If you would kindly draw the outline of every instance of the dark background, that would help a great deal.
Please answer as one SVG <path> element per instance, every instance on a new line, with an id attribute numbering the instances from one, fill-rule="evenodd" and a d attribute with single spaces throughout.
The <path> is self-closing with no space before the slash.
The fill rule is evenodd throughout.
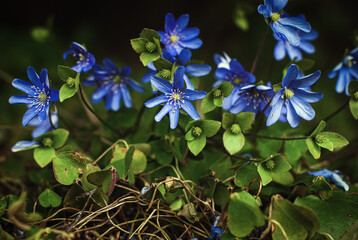
<path id="1" fill-rule="evenodd" d="M 120 66 L 131 66 L 133 71 L 132 77 L 139 81 L 146 70 L 141 64 L 138 55 L 132 50 L 129 39 L 137 37 L 144 27 L 163 31 L 165 14 L 171 12 L 177 17 L 187 12 L 190 16 L 189 27 L 198 27 L 201 31 L 199 36 L 203 41 L 202 48 L 192 51 L 194 59 L 199 59 L 216 69 L 213 59 L 214 54 L 224 51 L 241 62 L 248 72 L 251 67 L 258 45 L 266 26 L 264 19 L 256 10 L 258 5 L 264 2 L 259 0 L 178 1 L 28 1 L 24 2 L 14 1 L 2 2 L 0 18 L 0 104 L 1 108 L 0 121 L 0 130 L 1 160 L 10 155 L 9 149 L 29 128 L 21 128 L 21 119 L 26 107 L 21 105 L 9 105 L 8 98 L 12 95 L 21 93 L 9 84 L 16 77 L 28 81 L 26 73 L 27 66 L 33 66 L 38 72 L 43 68 L 47 68 L 54 87 L 59 89 L 61 85 L 56 72 L 57 65 L 74 63 L 62 59 L 63 52 L 69 48 L 71 41 L 84 43 L 89 51 L 94 54 L 98 63 L 105 57 L 112 59 Z M 313 0 L 290 0 L 285 9 L 292 17 L 303 13 L 312 27 L 320 33 L 319 38 L 313 42 L 316 48 L 316 54 L 303 56 L 315 60 L 316 64 L 310 72 L 322 70 L 322 77 L 312 90 L 323 92 L 325 99 L 313 105 L 317 112 L 317 117 L 313 120 L 315 124 L 343 104 L 347 98 L 344 94 L 337 94 L 334 90 L 336 79 L 328 79 L 327 75 L 342 58 L 346 49 L 352 50 L 355 46 L 355 33 L 358 23 L 355 1 Z M 273 59 L 273 49 L 275 42 L 272 36 L 272 31 L 269 31 L 255 74 L 257 79 L 276 83 L 281 80 L 282 70 L 289 61 L 287 57 L 278 63 Z M 357 123 L 346 108 L 341 114 L 333 118 L 327 128 L 340 133 L 350 140 L 357 138 Z M 246 13 L 250 26 L 248 31 L 243 31 L 234 24 L 235 11 L 241 7 Z M 354 179 L 357 162 L 357 153 L 353 152 L 343 158 L 345 168 Z M 204 87 L 207 91 L 214 81 L 214 70 L 210 75 L 204 78 Z M 79 111 L 67 102 L 58 105 L 70 111 Z M 45 29 L 45 38 L 37 32 Z"/>

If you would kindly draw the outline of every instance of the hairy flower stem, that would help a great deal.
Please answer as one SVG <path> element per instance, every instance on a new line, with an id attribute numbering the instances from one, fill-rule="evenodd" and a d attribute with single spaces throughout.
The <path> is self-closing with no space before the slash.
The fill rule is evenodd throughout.
<path id="1" fill-rule="evenodd" d="M 268 23 L 267 26 L 261 38 L 257 51 L 253 64 L 251 68 L 250 73 L 254 74 L 256 67 L 259 57 L 261 54 L 263 47 L 266 36 L 268 32 L 269 28 L 270 25 Z"/>
<path id="2" fill-rule="evenodd" d="M 104 125 L 119 136 L 120 138 L 123 134 L 119 132 L 120 131 L 115 129 L 109 125 L 98 115 L 95 112 L 88 103 L 85 98 L 83 94 L 83 92 L 81 84 L 79 84 L 79 91 L 81 99 L 87 109 Z"/>

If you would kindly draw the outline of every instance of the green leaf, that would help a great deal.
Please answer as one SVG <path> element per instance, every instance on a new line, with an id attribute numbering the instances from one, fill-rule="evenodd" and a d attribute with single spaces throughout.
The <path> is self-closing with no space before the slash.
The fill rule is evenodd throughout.
<path id="1" fill-rule="evenodd" d="M 337 133 L 331 132 L 322 132 L 321 134 L 327 139 L 331 141 L 333 145 L 334 148 L 340 148 L 345 146 L 350 143 L 344 138 L 344 137 Z"/>
<path id="2" fill-rule="evenodd" d="M 170 204 L 169 208 L 170 207 L 172 211 L 177 211 L 181 209 L 183 205 L 184 207 L 185 203 L 183 199 L 184 198 L 180 198 L 176 200 L 171 204 Z"/>
<path id="3" fill-rule="evenodd" d="M 357 100 L 353 97 L 352 96 L 349 102 L 349 107 L 352 114 L 355 119 L 358 120 L 358 100 Z"/>
<path id="4" fill-rule="evenodd" d="M 87 177 L 88 182 L 99 187 L 102 187 L 104 193 L 109 197 L 112 193 L 114 189 L 115 185 L 118 180 L 118 174 L 115 168 L 113 166 L 108 169 L 94 172 L 89 174 Z"/>
<path id="5" fill-rule="evenodd" d="M 5 213 L 7 205 L 7 200 L 5 196 L 4 196 L 0 198 L 0 217 Z"/>
<path id="6" fill-rule="evenodd" d="M 202 151 L 206 144 L 206 136 L 203 134 L 191 141 L 188 141 L 188 147 L 191 152 L 196 156 Z"/>
<path id="7" fill-rule="evenodd" d="M 333 151 L 334 149 L 333 143 L 328 139 L 326 139 L 322 142 L 317 142 L 316 140 L 316 144 L 323 148 L 328 149 L 328 150 Z"/>
<path id="8" fill-rule="evenodd" d="M 80 169 L 78 167 L 78 163 L 71 156 L 71 155 L 63 153 L 58 153 L 54 156 L 53 161 L 53 168 L 55 175 L 56 178 L 58 182 L 64 185 L 71 185 L 74 181 L 76 179 L 79 177 L 79 173 Z"/>
<path id="9" fill-rule="evenodd" d="M 228 223 L 228 227 L 231 233 L 237 237 L 244 237 L 251 233 L 251 232 L 255 227 L 259 227 L 265 225 L 265 221 L 263 216 L 256 201 L 252 195 L 248 192 L 242 191 L 243 192 L 238 192 L 231 194 L 230 199 L 228 210 L 228 216 L 229 220 Z"/>
<path id="10" fill-rule="evenodd" d="M 320 176 L 316 176 L 312 181 L 312 184 L 310 185 L 308 190 L 311 191 L 316 191 L 314 192 L 321 191 L 329 191 L 333 190 L 332 186 L 330 185 L 324 177 Z"/>
<path id="11" fill-rule="evenodd" d="M 309 151 L 315 159 L 319 159 L 321 154 L 321 147 L 318 145 L 317 144 L 312 138 L 307 138 L 306 141 L 307 146 Z"/>
<path id="12" fill-rule="evenodd" d="M 296 169 L 298 166 L 299 161 L 298 161 L 301 157 L 308 149 L 306 144 L 304 140 L 294 140 L 290 141 L 286 141 L 284 145 L 285 149 L 285 153 L 287 157 L 287 159 L 291 166 Z"/>
<path id="13" fill-rule="evenodd" d="M 256 165 L 252 162 L 249 162 L 236 170 L 235 175 L 235 185 L 239 187 L 248 187 L 248 186 L 252 180 L 259 178 L 260 178 Z"/>
<path id="14" fill-rule="evenodd" d="M 134 52 L 141 53 L 147 51 L 145 46 L 148 41 L 147 39 L 143 38 L 138 38 L 134 39 L 131 39 L 130 41 L 132 48 L 136 51 Z"/>
<path id="15" fill-rule="evenodd" d="M 87 191 L 89 191 L 93 190 L 96 186 L 88 182 L 87 177 L 90 174 L 94 172 L 100 171 L 101 169 L 97 166 L 96 166 L 91 163 L 88 163 L 84 169 L 84 172 L 82 173 L 81 180 L 82 187 Z"/>
<path id="16" fill-rule="evenodd" d="M 76 94 L 77 90 L 78 89 L 74 86 L 72 87 L 66 83 L 67 84 L 63 84 L 62 87 L 61 87 L 59 92 L 60 102 L 62 102 L 67 99 L 70 98 Z"/>
<path id="17" fill-rule="evenodd" d="M 349 95 L 352 95 L 350 96 L 354 95 L 354 93 L 358 92 L 358 81 L 350 81 L 349 85 L 348 86 L 348 91 Z"/>
<path id="18" fill-rule="evenodd" d="M 147 40 L 153 41 L 154 38 L 159 39 L 160 41 L 161 37 L 155 30 L 154 30 L 146 28 L 144 28 L 140 34 L 140 38 L 149 39 Z"/>
<path id="19" fill-rule="evenodd" d="M 317 135 L 323 131 L 326 126 L 326 122 L 322 120 L 317 127 L 312 133 L 310 136 L 313 137 Z"/>
<path id="20" fill-rule="evenodd" d="M 201 127 L 203 131 L 203 132 L 206 136 L 207 137 L 211 137 L 215 135 L 219 130 L 221 126 L 221 122 L 213 120 L 202 120 Z"/>
<path id="21" fill-rule="evenodd" d="M 68 131 L 64 129 L 58 128 L 52 132 L 53 136 L 53 147 L 56 149 L 62 147 L 66 141 L 68 137 L 69 133 Z"/>
<path id="22" fill-rule="evenodd" d="M 231 93 L 233 89 L 233 85 L 229 82 L 227 81 L 223 81 L 217 88 L 221 90 L 224 97 L 228 97 Z"/>
<path id="23" fill-rule="evenodd" d="M 140 59 L 144 66 L 146 66 L 151 62 L 156 60 L 160 58 L 160 54 L 157 52 L 151 52 L 153 53 L 147 52 L 142 52 L 140 56 Z"/>
<path id="24" fill-rule="evenodd" d="M 68 78 L 72 78 L 74 79 L 79 78 L 79 73 L 77 72 L 71 68 L 66 66 L 60 65 L 58 65 L 58 67 L 57 72 L 59 76 L 62 81 L 67 82 Z"/>
<path id="25" fill-rule="evenodd" d="M 46 165 L 50 163 L 55 155 L 55 149 L 51 147 L 46 147 L 42 146 L 34 149 L 34 158 L 35 160 L 41 168 L 45 167 Z"/>
<path id="26" fill-rule="evenodd" d="M 164 69 L 171 70 L 173 66 L 174 65 L 167 60 L 163 58 L 160 58 L 153 62 L 154 66 L 157 69 L 155 70 L 162 71 Z"/>
<path id="27" fill-rule="evenodd" d="M 216 105 L 214 103 L 214 96 L 212 91 L 210 91 L 204 98 L 201 103 L 201 108 L 203 113 L 206 113 L 211 111 L 215 109 L 216 107 Z"/>
<path id="28" fill-rule="evenodd" d="M 143 173 L 147 166 L 147 158 L 145 154 L 142 151 L 135 149 L 132 155 L 132 161 L 130 167 L 130 168 L 134 175 L 135 174 Z M 128 158 L 127 153 L 130 154 L 132 153 L 128 152 L 130 149 L 123 148 L 117 145 L 114 150 L 112 160 L 111 158 L 111 163 L 113 163 L 117 161 L 122 161 L 124 165 L 124 160 L 127 155 Z M 118 172 L 119 171 L 117 167 L 116 167 Z"/>
<path id="29" fill-rule="evenodd" d="M 320 223 L 318 218 L 316 214 L 309 208 L 292 204 L 289 200 L 285 199 L 279 199 L 275 198 L 273 205 L 272 214 L 272 219 L 273 219 L 280 223 L 281 226 L 284 230 L 289 240 L 301 240 L 310 239 L 316 233 L 319 228 Z M 287 239 L 284 235 L 281 228 L 275 223 L 275 231 L 273 231 L 272 236 L 273 240 L 285 240 Z"/>
<path id="30" fill-rule="evenodd" d="M 231 113 L 226 112 L 223 114 L 222 121 L 222 126 L 225 130 L 230 128 L 235 122 L 236 118 L 236 115 Z"/>
<path id="31" fill-rule="evenodd" d="M 223 137 L 223 144 L 226 150 L 232 155 L 233 155 L 241 150 L 245 143 L 245 139 L 244 135 L 240 132 L 241 133 L 237 134 L 236 135 L 231 133 L 230 129 L 228 129 L 224 132 Z"/>
<path id="32" fill-rule="evenodd" d="M 185 138 L 187 141 L 193 141 L 195 139 L 194 135 L 193 135 L 191 130 L 190 130 L 186 133 Z"/>
<path id="33" fill-rule="evenodd" d="M 265 163 L 260 163 L 258 166 L 257 170 L 261 178 L 263 186 L 264 186 L 271 182 L 273 179 L 271 175 L 271 171 L 269 171 L 263 164 Z"/>
<path id="34" fill-rule="evenodd" d="M 241 29 L 241 30 L 246 32 L 249 28 L 249 22 L 247 18 L 246 17 L 245 11 L 241 8 L 237 8 L 239 9 L 236 9 L 234 17 L 234 21 L 237 27 Z"/>
<path id="35" fill-rule="evenodd" d="M 216 107 L 221 107 L 223 104 L 223 96 L 222 96 L 215 98 L 214 96 L 213 101 L 213 102 Z"/>
<path id="36" fill-rule="evenodd" d="M 236 123 L 238 123 L 243 131 L 248 131 L 253 123 L 255 118 L 255 113 L 249 112 L 242 112 L 238 114 L 236 118 Z"/>
<path id="37" fill-rule="evenodd" d="M 302 198 L 296 198 L 294 203 L 298 205 L 308 207 L 314 211 L 317 215 L 320 221 L 320 227 L 318 231 L 322 233 L 328 233 L 335 239 L 341 239 L 351 228 L 357 221 L 358 211 L 358 195 L 351 195 L 345 192 L 339 191 L 332 191 L 332 195 L 329 199 L 323 200 L 318 197 L 314 195 L 310 195 L 306 197 Z"/>
<path id="38" fill-rule="evenodd" d="M 53 191 L 49 189 L 47 189 L 39 195 L 39 203 L 40 203 L 42 207 L 55 207 L 55 208 L 61 205 L 62 200 L 60 196 L 56 193 Z"/>
<path id="39" fill-rule="evenodd" d="M 270 171 L 273 173 L 278 174 L 289 171 L 291 169 L 291 165 L 285 160 L 280 156 L 277 156 L 272 159 L 274 161 L 275 165 L 275 167 Z"/>

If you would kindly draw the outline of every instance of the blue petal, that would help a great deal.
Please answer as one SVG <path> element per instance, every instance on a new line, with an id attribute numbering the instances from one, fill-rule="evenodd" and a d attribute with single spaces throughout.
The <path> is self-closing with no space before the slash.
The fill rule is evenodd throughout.
<path id="1" fill-rule="evenodd" d="M 90 71 L 95 63 L 95 58 L 91 53 L 87 53 L 87 56 L 85 62 L 83 62 L 83 67 L 82 71 L 85 72 L 86 72 Z"/>
<path id="2" fill-rule="evenodd" d="M 84 53 L 87 52 L 86 48 L 85 48 L 81 45 L 75 42 L 71 42 L 71 44 L 72 48 L 76 50 L 78 52 Z"/>
<path id="3" fill-rule="evenodd" d="M 127 81 L 128 85 L 134 90 L 138 92 L 145 92 L 145 88 L 143 87 L 138 83 L 132 79 L 130 78 L 128 78 Z"/>
<path id="4" fill-rule="evenodd" d="M 92 76 L 90 76 L 82 80 L 83 84 L 86 86 L 96 86 L 96 82 L 94 77 Z"/>
<path id="5" fill-rule="evenodd" d="M 337 74 L 337 71 L 331 71 L 328 75 L 329 80 L 330 79 L 334 78 Z"/>
<path id="6" fill-rule="evenodd" d="M 174 29 L 175 27 L 175 19 L 173 14 L 172 13 L 168 13 L 165 17 L 165 32 L 168 32 Z"/>
<path id="7" fill-rule="evenodd" d="M 301 35 L 301 41 L 311 41 L 317 39 L 319 34 L 318 33 L 318 32 L 312 29 L 309 33 L 302 32 Z"/>
<path id="8" fill-rule="evenodd" d="M 155 76 L 152 76 L 150 82 L 151 80 L 152 85 L 159 91 L 163 93 L 172 93 L 173 89 L 173 87 L 170 83 L 169 81 L 165 80 Z"/>
<path id="9" fill-rule="evenodd" d="M 302 60 L 302 54 L 298 47 L 290 46 L 292 45 L 287 45 L 286 47 L 287 53 L 289 57 L 291 60 L 300 61 Z M 302 42 L 301 43 L 302 45 Z"/>
<path id="10" fill-rule="evenodd" d="M 156 69 L 153 63 L 154 62 L 150 62 L 146 67 L 153 71 L 156 71 Z M 164 51 L 167 52 L 166 50 L 161 50 L 163 51 L 163 55 L 164 55 Z"/>
<path id="11" fill-rule="evenodd" d="M 349 73 L 355 78 L 358 80 L 358 66 L 356 65 L 352 65 L 352 66 L 348 68 Z"/>
<path id="12" fill-rule="evenodd" d="M 274 55 L 275 59 L 279 61 L 280 60 L 284 59 L 284 58 L 286 54 L 285 46 L 283 41 L 278 41 L 275 46 L 274 51 Z"/>
<path id="13" fill-rule="evenodd" d="M 48 73 L 47 69 L 42 69 L 41 73 L 40 74 L 40 80 L 43 84 L 47 92 L 50 88 L 49 83 Z"/>
<path id="14" fill-rule="evenodd" d="M 281 112 L 283 104 L 283 100 L 280 98 L 273 106 L 271 110 L 267 119 L 266 126 L 269 126 L 273 124 L 280 118 L 281 114 Z"/>
<path id="15" fill-rule="evenodd" d="M 224 80 L 218 80 L 215 82 L 214 83 L 212 87 L 213 88 L 214 88 L 220 85 Z"/>
<path id="16" fill-rule="evenodd" d="M 55 89 L 51 89 L 50 92 L 49 99 L 50 97 L 50 102 L 58 101 L 59 99 L 59 90 Z"/>
<path id="17" fill-rule="evenodd" d="M 29 149 L 39 146 L 40 146 L 40 143 L 35 141 L 20 141 L 18 142 L 11 148 L 12 152 L 16 152 Z"/>
<path id="18" fill-rule="evenodd" d="M 176 24 L 176 29 L 185 29 L 187 27 L 189 20 L 189 16 L 188 14 L 184 14 L 182 15 L 177 19 Z"/>
<path id="19" fill-rule="evenodd" d="M 282 81 L 282 87 L 286 87 L 289 88 L 293 80 L 297 78 L 298 73 L 298 69 L 297 65 L 293 64 L 291 64 L 288 69 L 286 74 L 283 80 Z"/>
<path id="20" fill-rule="evenodd" d="M 22 125 L 25 126 L 38 114 L 37 107 L 39 106 L 35 105 L 31 107 L 30 107 L 25 113 L 22 120 Z"/>
<path id="21" fill-rule="evenodd" d="M 156 75 L 156 71 L 149 70 L 142 78 L 141 80 L 143 83 L 147 83 L 150 82 L 151 77 Z"/>
<path id="22" fill-rule="evenodd" d="M 121 101 L 121 97 L 122 95 L 120 91 L 114 91 L 112 95 L 110 101 L 110 105 L 112 110 L 114 111 L 118 111 L 120 109 Z"/>
<path id="23" fill-rule="evenodd" d="M 112 106 L 113 93 L 116 92 L 116 93 L 119 92 L 118 87 L 115 88 L 117 89 L 113 91 L 113 90 L 104 96 L 105 108 L 108 111 L 112 109 L 112 108 L 111 104 Z"/>
<path id="24" fill-rule="evenodd" d="M 179 108 L 175 107 L 173 107 L 171 111 L 169 111 L 170 128 L 173 129 L 175 129 L 177 127 L 179 116 Z"/>
<path id="25" fill-rule="evenodd" d="M 312 120 L 315 116 L 315 112 L 309 103 L 308 103 L 299 97 L 295 95 L 288 100 L 291 102 L 293 107 L 298 115 L 302 118 L 309 121 L 310 120 Z"/>
<path id="26" fill-rule="evenodd" d="M 176 71 L 174 75 L 173 88 L 175 89 L 179 89 L 179 90 L 183 89 L 184 85 L 184 78 L 183 80 L 184 76 L 185 69 L 182 65 L 181 67 L 179 67 Z"/>
<path id="27" fill-rule="evenodd" d="M 9 103 L 12 104 L 31 104 L 34 100 L 34 98 L 33 97 L 29 97 L 25 95 L 14 95 L 9 98 Z"/>
<path id="28" fill-rule="evenodd" d="M 185 100 L 192 101 L 200 99 L 203 99 L 206 95 L 207 93 L 204 91 L 196 91 L 188 89 L 184 89 L 182 93 L 186 95 L 184 95 Z"/>
<path id="29" fill-rule="evenodd" d="M 122 95 L 125 107 L 127 108 L 131 108 L 132 106 L 132 101 L 130 95 L 129 90 L 125 84 L 121 84 L 120 87 L 120 91 Z"/>
<path id="30" fill-rule="evenodd" d="M 166 61 L 167 59 L 170 63 L 174 64 L 177 61 L 176 58 L 171 55 L 167 50 L 163 49 L 162 52 L 162 56 Z M 155 68 L 153 63 L 151 62 L 153 66 L 153 68 L 151 69 L 149 65 L 146 66 L 148 67 L 152 70 L 155 70 L 157 69 Z M 181 54 L 183 53 L 183 49 L 180 53 Z M 186 65 L 184 64 L 179 64 L 182 65 Z M 178 56 L 179 58 L 181 57 L 179 56 Z M 189 51 L 188 49 L 187 51 Z"/>
<path id="31" fill-rule="evenodd" d="M 300 39 L 296 31 L 294 30 L 290 27 L 281 25 L 277 20 L 276 22 L 270 23 L 270 25 L 274 32 L 279 35 L 279 36 L 284 38 L 293 46 L 299 46 L 300 42 Z"/>
<path id="32" fill-rule="evenodd" d="M 285 7 L 288 1 L 289 0 L 272 0 L 272 11 L 275 13 L 279 12 L 279 11 Z"/>
<path id="33" fill-rule="evenodd" d="M 217 68 L 215 72 L 215 78 L 217 78 L 219 80 L 225 80 L 226 76 L 230 73 L 230 70 L 225 68 Z"/>
<path id="34" fill-rule="evenodd" d="M 343 180 L 340 176 L 339 174 L 335 173 L 333 173 L 332 178 L 333 183 L 337 186 L 342 188 L 346 191 L 350 190 L 349 189 L 349 185 L 345 182 Z"/>
<path id="35" fill-rule="evenodd" d="M 291 82 L 290 88 L 302 88 L 311 86 L 313 84 L 320 78 L 321 72 L 320 70 L 319 70 L 314 73 L 308 75 L 295 80 Z"/>
<path id="36" fill-rule="evenodd" d="M 293 128 L 297 127 L 300 122 L 300 118 L 301 119 L 297 114 L 295 110 L 290 101 L 289 100 L 287 106 L 286 104 L 287 114 L 287 120 L 291 127 Z"/>
<path id="37" fill-rule="evenodd" d="M 238 98 L 239 97 L 238 93 L 240 92 L 240 89 L 236 87 L 237 88 L 234 88 L 231 94 L 227 97 L 225 98 L 224 96 L 222 108 L 225 110 L 229 110 L 233 104 Z"/>
<path id="38" fill-rule="evenodd" d="M 80 61 L 78 64 L 71 67 L 73 70 L 79 73 L 82 72 L 82 64 Z"/>
<path id="39" fill-rule="evenodd" d="M 259 10 L 257 11 L 265 17 L 263 18 L 269 18 L 271 16 L 272 12 L 268 9 L 266 5 L 259 5 L 257 10 Z"/>
<path id="40" fill-rule="evenodd" d="M 171 105 L 168 103 L 166 103 L 163 107 L 156 115 L 154 118 L 156 122 L 157 122 L 161 121 L 164 116 L 170 111 L 172 110 L 172 105 Z"/>
<path id="41" fill-rule="evenodd" d="M 192 104 L 188 101 L 184 100 L 184 101 L 185 102 L 181 103 L 181 107 L 184 111 L 188 113 L 189 116 L 195 120 L 201 119 L 199 115 Z"/>
<path id="42" fill-rule="evenodd" d="M 336 86 L 336 91 L 339 93 L 343 92 L 344 90 L 348 88 L 348 85 L 351 80 L 351 76 L 348 71 L 344 68 L 343 68 L 339 71 Z"/>
<path id="43" fill-rule="evenodd" d="M 318 92 L 314 92 L 306 91 L 302 89 L 295 89 L 294 92 L 295 95 L 298 96 L 305 101 L 309 103 L 317 102 L 323 98 L 323 94 Z"/>
<path id="44" fill-rule="evenodd" d="M 174 57 L 178 55 L 177 48 L 175 46 L 179 45 L 177 44 L 170 44 L 166 45 L 166 51 L 171 55 Z"/>
<path id="45" fill-rule="evenodd" d="M 187 28 L 182 31 L 181 31 L 180 35 L 180 39 L 185 40 L 190 40 L 198 36 L 200 32 L 201 31 L 197 28 Z"/>
<path id="46" fill-rule="evenodd" d="M 94 92 L 92 96 L 92 101 L 93 103 L 97 103 L 101 101 L 101 100 L 111 89 L 113 85 L 114 84 L 109 83 L 105 83 L 96 90 Z"/>
<path id="47" fill-rule="evenodd" d="M 195 90 L 193 83 L 192 83 L 189 78 L 185 73 L 184 75 L 184 79 L 186 87 L 186 88 L 191 90 Z"/>
<path id="48" fill-rule="evenodd" d="M 103 64 L 104 64 L 107 70 L 115 71 L 115 72 L 119 74 L 119 70 L 117 66 L 109 59 L 108 58 L 104 58 L 103 60 Z"/>
<path id="49" fill-rule="evenodd" d="M 30 80 L 35 86 L 42 90 L 44 87 L 40 80 L 39 76 L 38 75 L 34 69 L 34 68 L 29 66 L 27 70 L 27 73 Z"/>
<path id="50" fill-rule="evenodd" d="M 190 50 L 188 49 L 183 49 L 180 53 L 178 57 L 179 63 L 181 65 L 186 65 L 190 60 L 192 55 Z"/>
<path id="51" fill-rule="evenodd" d="M 185 48 L 193 49 L 197 49 L 201 47 L 202 43 L 202 39 L 201 41 L 199 38 L 195 38 L 190 40 L 184 41 L 185 40 L 181 41 L 180 40 L 180 45 L 181 45 Z"/>
<path id="52" fill-rule="evenodd" d="M 243 67 L 236 59 L 232 59 L 230 62 L 230 70 L 231 70 L 236 73 L 240 73 L 245 71 Z"/>
<path id="53" fill-rule="evenodd" d="M 144 104 L 147 108 L 151 108 L 163 103 L 167 102 L 169 100 L 169 96 L 167 95 L 161 95 L 157 97 L 156 97 L 145 102 Z"/>
<path id="54" fill-rule="evenodd" d="M 46 121 L 47 118 L 48 120 L 49 114 L 49 104 L 45 104 L 42 110 L 38 112 L 38 119 L 42 122 Z"/>
<path id="55" fill-rule="evenodd" d="M 24 92 L 29 95 L 33 96 L 35 92 L 33 85 L 33 84 L 30 83 L 19 79 L 14 79 L 12 82 L 12 86 L 13 86 L 18 89 Z"/>
<path id="56" fill-rule="evenodd" d="M 76 53 L 76 51 L 75 50 L 71 48 L 71 49 L 65 51 L 63 55 L 63 59 L 66 59 L 68 55 L 71 55 Z"/>
<path id="57" fill-rule="evenodd" d="M 310 43 L 306 41 L 301 41 L 301 45 L 300 43 L 299 48 L 303 50 L 305 52 L 309 54 L 313 54 L 315 51 L 315 47 Z"/>
<path id="58" fill-rule="evenodd" d="M 246 107 L 248 103 L 248 101 L 247 100 L 242 98 L 243 97 L 239 97 L 231 107 L 230 110 L 231 113 L 236 114 L 237 114 L 243 111 Z"/>
<path id="59" fill-rule="evenodd" d="M 302 31 L 307 33 L 311 31 L 311 27 L 309 23 L 304 19 L 297 17 L 287 17 L 285 18 L 280 18 L 278 21 L 280 24 L 293 27 L 298 29 Z"/>
<path id="60" fill-rule="evenodd" d="M 127 67 L 123 67 L 121 70 L 121 71 L 120 75 L 123 76 L 129 76 L 132 70 L 130 69 L 132 68 L 125 66 Z"/>
<path id="61" fill-rule="evenodd" d="M 284 94 L 285 88 L 284 90 L 283 88 L 279 90 L 272 99 L 271 104 L 271 105 L 275 105 L 276 104 L 278 100 L 282 99 L 282 95 Z"/>
<path id="62" fill-rule="evenodd" d="M 195 77 L 199 77 L 204 76 L 209 74 L 211 70 L 211 67 L 209 65 L 203 64 L 191 64 L 185 67 L 185 72 L 190 75 Z"/>
<path id="63" fill-rule="evenodd" d="M 321 176 L 325 178 L 331 179 L 334 173 L 334 172 L 327 169 L 321 169 L 323 170 L 313 172 L 309 172 L 310 175 L 317 176 Z"/>

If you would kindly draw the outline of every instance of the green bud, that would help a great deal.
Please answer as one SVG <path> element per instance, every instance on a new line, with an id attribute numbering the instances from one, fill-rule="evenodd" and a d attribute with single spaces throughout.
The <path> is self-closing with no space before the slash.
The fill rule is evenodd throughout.
<path id="1" fill-rule="evenodd" d="M 161 72 L 162 77 L 165 79 L 169 80 L 171 77 L 171 71 L 167 69 L 163 69 Z"/>
<path id="2" fill-rule="evenodd" d="M 42 101 L 46 100 L 47 96 L 44 94 L 40 93 L 39 96 L 40 101 Z"/>
<path id="3" fill-rule="evenodd" d="M 231 133 L 235 135 L 239 134 L 241 131 L 241 129 L 239 125 L 237 124 L 233 124 L 230 129 Z"/>
<path id="4" fill-rule="evenodd" d="M 293 91 L 289 90 L 291 89 L 286 89 L 284 93 L 284 95 L 285 99 L 289 99 L 293 97 L 294 95 Z"/>
<path id="5" fill-rule="evenodd" d="M 222 91 L 219 89 L 215 89 L 213 92 L 214 97 L 217 98 L 221 96 L 222 96 Z"/>
<path id="6" fill-rule="evenodd" d="M 147 42 L 145 46 L 148 52 L 152 52 L 156 50 L 156 46 L 155 43 L 151 42 Z"/>
<path id="7" fill-rule="evenodd" d="M 274 169 L 275 165 L 275 162 L 271 159 L 267 161 L 266 164 L 267 169 L 271 169 L 270 170 Z"/>
<path id="8" fill-rule="evenodd" d="M 191 131 L 192 131 L 192 133 L 195 137 L 199 137 L 202 133 L 202 129 L 201 128 L 196 126 L 197 127 L 193 127 Z"/>
<path id="9" fill-rule="evenodd" d="M 280 19 L 280 13 L 274 13 L 273 15 L 272 13 L 271 19 L 274 23 L 275 22 Z"/>
<path id="10" fill-rule="evenodd" d="M 318 143 L 322 143 L 326 140 L 324 135 L 320 134 L 319 133 L 316 137 L 315 135 L 315 141 Z"/>
<path id="11" fill-rule="evenodd" d="M 42 141 L 43 146 L 47 147 L 51 147 L 53 143 L 53 140 L 50 138 L 44 138 Z"/>
<path id="12" fill-rule="evenodd" d="M 74 79 L 70 77 L 69 77 L 66 82 L 70 87 L 73 87 L 75 84 L 75 79 Z"/>
<path id="13" fill-rule="evenodd" d="M 358 100 L 358 91 L 354 93 L 353 96 L 355 99 L 356 100 Z"/>

